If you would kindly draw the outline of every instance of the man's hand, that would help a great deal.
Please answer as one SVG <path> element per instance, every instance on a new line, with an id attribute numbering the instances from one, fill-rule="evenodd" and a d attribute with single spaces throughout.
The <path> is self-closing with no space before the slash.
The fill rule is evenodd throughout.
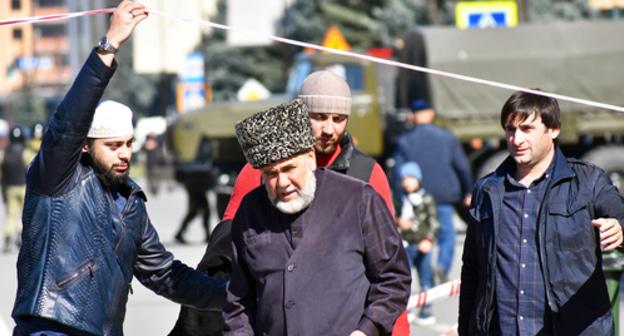
<path id="1" fill-rule="evenodd" d="M 411 220 L 410 220 L 406 218 L 398 218 L 397 220 L 397 224 L 401 232 L 402 231 L 406 231 L 410 230 L 411 226 Z"/>
<path id="2" fill-rule="evenodd" d="M 418 248 L 419 252 L 423 253 L 427 253 L 431 252 L 433 245 L 431 240 L 427 238 L 422 240 L 418 243 Z"/>
<path id="3" fill-rule="evenodd" d="M 110 19 L 110 25 L 106 37 L 111 45 L 116 48 L 119 48 L 128 38 L 137 24 L 147 18 L 148 14 L 146 8 L 142 5 L 127 0 L 123 0 L 113 13 Z M 112 53 L 103 54 L 97 53 L 103 63 L 110 67 L 113 64 L 114 54 Z"/>
<path id="4" fill-rule="evenodd" d="M 128 38 L 137 24 L 147 18 L 148 14 L 145 7 L 143 5 L 132 2 L 133 1 L 123 0 L 113 13 L 110 19 L 110 24 L 109 29 L 106 35 L 107 38 L 114 47 L 119 48 Z"/>
<path id="5" fill-rule="evenodd" d="M 353 331 L 350 335 L 351 336 L 367 336 L 366 334 L 359 330 L 357 330 Z"/>
<path id="6" fill-rule="evenodd" d="M 603 251 L 610 251 L 616 248 L 622 244 L 623 240 L 623 235 L 622 228 L 617 220 L 613 218 L 600 218 L 598 219 L 592 220 L 592 225 L 596 227 L 600 234 L 600 243 Z"/>

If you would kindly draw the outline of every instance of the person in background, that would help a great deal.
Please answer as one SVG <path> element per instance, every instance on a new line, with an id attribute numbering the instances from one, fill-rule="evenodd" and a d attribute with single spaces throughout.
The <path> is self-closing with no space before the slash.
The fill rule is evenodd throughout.
<path id="1" fill-rule="evenodd" d="M 557 143 L 561 128 L 559 104 L 555 99 L 535 94 L 517 91 L 507 100 L 501 109 L 500 122 L 505 132 L 509 156 L 495 171 L 477 182 L 470 211 L 473 220 L 468 226 L 464 248 L 461 281 L 458 331 L 461 335 L 614 335 L 614 324 L 608 292 L 602 267 L 603 261 L 602 252 L 611 251 L 622 245 L 622 225 L 624 221 L 624 200 L 603 170 L 589 163 L 564 156 Z"/>
<path id="2" fill-rule="evenodd" d="M 406 162 L 418 162 L 423 172 L 422 187 L 434 196 L 436 204 L 440 228 L 437 240 L 439 247 L 439 252 L 435 268 L 435 272 L 441 284 L 448 281 L 448 274 L 451 269 L 455 246 L 454 207 L 457 203 L 462 203 L 461 206 L 468 206 L 470 202 L 470 192 L 472 188 L 472 177 L 469 163 L 459 141 L 452 133 L 433 124 L 435 117 L 435 111 L 426 100 L 415 100 L 411 105 L 415 126 L 399 137 L 394 157 L 395 161 L 394 176 L 399 177 L 399 168 Z M 398 191 L 398 186 L 394 188 Z"/>
<path id="3" fill-rule="evenodd" d="M 158 166 L 162 164 L 163 160 L 163 156 L 162 147 L 156 135 L 153 131 L 147 134 L 142 150 L 143 149 L 146 157 L 145 166 L 146 176 L 148 187 L 148 189 L 152 195 L 156 195 L 158 193 L 159 185 L 157 176 L 156 171 Z"/>
<path id="4" fill-rule="evenodd" d="M 6 149 L 1 166 L 1 180 L 2 194 L 7 211 L 7 219 L 4 228 L 4 242 L 3 253 L 10 253 L 13 247 L 19 248 L 21 241 L 22 221 L 21 214 L 24 204 L 25 195 L 27 158 L 25 156 L 24 134 L 21 127 L 15 126 L 10 130 L 9 139 L 10 143 Z"/>
<path id="5" fill-rule="evenodd" d="M 207 194 L 209 188 L 206 179 L 198 180 L 187 178 L 183 183 L 188 199 L 188 206 L 187 211 L 174 237 L 175 241 L 181 244 L 187 244 L 184 234 L 186 231 L 191 221 L 199 214 L 201 214 L 202 225 L 205 232 L 205 242 L 209 242 L 210 238 L 210 212 Z"/>
<path id="6" fill-rule="evenodd" d="M 406 250 L 411 267 L 416 268 L 421 291 L 426 291 L 432 288 L 434 284 L 433 273 L 431 262 L 431 253 L 434 239 L 439 227 L 434 199 L 425 189 L 421 187 L 422 173 L 420 166 L 414 162 L 407 162 L 400 167 L 401 186 L 403 190 L 399 215 L 397 221 L 402 239 L 407 243 Z M 413 313 L 408 316 L 420 325 L 433 325 L 435 320 L 430 303 L 421 308 L 415 319 Z"/>

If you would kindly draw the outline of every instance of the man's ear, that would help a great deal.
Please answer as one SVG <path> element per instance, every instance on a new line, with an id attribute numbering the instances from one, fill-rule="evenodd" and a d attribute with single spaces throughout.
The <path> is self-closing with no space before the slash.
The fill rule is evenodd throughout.
<path id="1" fill-rule="evenodd" d="M 89 145 L 85 142 L 83 145 L 82 150 L 83 153 L 88 153 L 89 149 Z"/>
<path id="2" fill-rule="evenodd" d="M 558 136 L 560 133 L 560 128 L 550 128 L 547 130 L 551 139 L 555 140 Z"/>

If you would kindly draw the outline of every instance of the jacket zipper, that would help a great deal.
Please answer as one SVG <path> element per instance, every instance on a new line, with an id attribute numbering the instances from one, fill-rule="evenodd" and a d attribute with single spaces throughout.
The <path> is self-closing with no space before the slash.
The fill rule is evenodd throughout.
<path id="1" fill-rule="evenodd" d="M 127 200 L 125 205 L 121 212 L 117 214 L 117 211 L 115 207 L 115 203 L 110 190 L 107 190 L 107 194 L 112 207 L 116 214 L 119 219 L 120 223 L 121 230 L 119 233 L 119 237 L 116 243 L 114 249 L 116 253 L 123 239 L 125 230 L 125 225 L 123 221 L 124 215 L 129 209 L 131 204 L 134 200 L 136 194 L 131 192 L 131 193 Z"/>
<path id="2" fill-rule="evenodd" d="M 65 277 L 57 282 L 57 286 L 62 289 L 77 281 L 77 280 L 81 278 L 88 273 L 93 279 L 94 275 L 95 267 L 95 263 L 93 260 L 89 260 L 89 261 L 78 267 L 78 269 L 71 274 Z"/>

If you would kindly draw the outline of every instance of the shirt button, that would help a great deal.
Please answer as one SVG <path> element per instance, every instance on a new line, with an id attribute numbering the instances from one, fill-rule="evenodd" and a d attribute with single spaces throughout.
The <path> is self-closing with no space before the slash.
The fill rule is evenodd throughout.
<path id="1" fill-rule="evenodd" d="M 527 243 L 527 239 L 523 239 L 522 241 L 525 245 Z"/>
<path id="2" fill-rule="evenodd" d="M 521 264 L 522 269 L 523 268 L 526 268 L 526 264 Z"/>
<path id="3" fill-rule="evenodd" d="M 296 267 L 295 266 L 294 264 L 291 264 L 287 266 L 287 271 L 290 272 L 294 271 Z"/>
<path id="4" fill-rule="evenodd" d="M 523 295 L 524 295 L 525 291 L 524 293 L 524 290 L 520 290 L 520 294 Z"/>
<path id="5" fill-rule="evenodd" d="M 525 213 L 524 216 L 524 218 L 528 218 L 529 216 L 529 215 Z"/>
<path id="6" fill-rule="evenodd" d="M 519 320 L 522 320 L 520 321 L 524 320 L 524 317 L 523 316 L 519 316 Z"/>
<path id="7" fill-rule="evenodd" d="M 531 190 L 529 189 L 527 189 L 527 193 L 531 193 Z"/>
<path id="8" fill-rule="evenodd" d="M 291 300 L 290 299 L 287 303 L 286 301 L 285 308 L 290 309 L 294 307 L 295 306 L 295 302 Z"/>

